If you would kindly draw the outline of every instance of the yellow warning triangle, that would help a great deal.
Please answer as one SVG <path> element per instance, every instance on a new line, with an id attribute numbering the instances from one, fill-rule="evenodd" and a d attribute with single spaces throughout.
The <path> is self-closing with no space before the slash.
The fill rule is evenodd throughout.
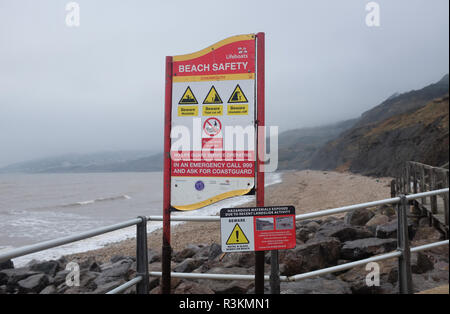
<path id="1" fill-rule="evenodd" d="M 233 92 L 228 101 L 228 103 L 244 103 L 248 102 L 248 100 L 242 90 L 238 83 L 237 85 Z"/>
<path id="2" fill-rule="evenodd" d="M 221 104 L 223 103 L 219 95 L 214 86 L 213 85 L 205 98 L 203 102 L 203 104 Z"/>
<path id="3" fill-rule="evenodd" d="M 183 105 L 194 104 L 198 104 L 198 103 L 192 91 L 189 86 L 188 86 L 186 90 L 181 98 L 179 102 L 179 104 Z"/>
<path id="4" fill-rule="evenodd" d="M 242 230 L 238 223 L 237 222 L 231 233 L 226 243 L 227 245 L 234 244 L 248 244 L 249 242 L 248 238 L 246 236 Z"/>

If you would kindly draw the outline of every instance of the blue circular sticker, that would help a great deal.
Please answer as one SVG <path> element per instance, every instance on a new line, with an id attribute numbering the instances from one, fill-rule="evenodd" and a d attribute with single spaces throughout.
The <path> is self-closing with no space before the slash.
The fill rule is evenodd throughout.
<path id="1" fill-rule="evenodd" d="M 197 181 L 195 184 L 195 186 L 196 190 L 200 191 L 204 189 L 205 185 L 204 185 L 203 181 Z"/>

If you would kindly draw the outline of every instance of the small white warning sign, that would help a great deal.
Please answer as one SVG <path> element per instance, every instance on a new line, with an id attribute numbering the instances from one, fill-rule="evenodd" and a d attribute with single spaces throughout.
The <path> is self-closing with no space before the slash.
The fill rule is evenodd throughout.
<path id="1" fill-rule="evenodd" d="M 269 206 L 267 207 L 226 208 L 221 209 L 220 213 L 221 221 L 221 244 L 223 252 L 234 252 L 257 251 L 288 249 L 294 248 L 296 244 L 295 217 L 295 208 L 292 206 Z"/>
<path id="2" fill-rule="evenodd" d="M 254 251 L 254 224 L 253 217 L 241 217 L 237 218 L 231 217 L 229 218 L 221 218 L 221 246 L 223 252 L 237 252 Z"/>

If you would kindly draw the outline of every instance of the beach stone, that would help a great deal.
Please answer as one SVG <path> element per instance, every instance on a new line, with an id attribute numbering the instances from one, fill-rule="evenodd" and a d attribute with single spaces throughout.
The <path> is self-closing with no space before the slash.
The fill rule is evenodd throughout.
<path id="1" fill-rule="evenodd" d="M 98 262 L 96 260 L 94 256 L 89 256 L 88 258 L 80 262 L 76 261 L 73 261 L 78 263 L 79 267 L 80 270 L 84 270 L 96 272 L 101 272 L 102 270 L 102 265 Z M 122 256 L 115 255 L 110 259 L 117 260 L 128 258 Z M 106 263 L 106 265 L 110 264 L 111 263 Z"/>
<path id="2" fill-rule="evenodd" d="M 430 227 L 430 219 L 427 217 L 422 217 L 424 218 L 420 218 L 418 222 L 418 226 L 421 227 Z"/>
<path id="3" fill-rule="evenodd" d="M 443 238 L 443 236 L 436 228 L 427 226 L 426 224 L 426 226 L 419 227 L 414 235 L 413 241 L 421 241 L 425 240 L 430 243 L 434 242 L 439 241 Z"/>
<path id="4" fill-rule="evenodd" d="M 17 286 L 18 284 L 19 292 L 22 293 L 38 293 L 43 289 L 49 284 L 49 279 L 48 275 L 44 274 L 37 274 L 28 277 L 25 279 L 18 281 Z"/>
<path id="5" fill-rule="evenodd" d="M 310 220 L 312 219 L 308 219 L 306 220 L 301 220 L 296 222 L 296 228 L 304 227 L 311 223 L 312 222 L 320 226 L 320 225 L 322 222 L 322 220 L 316 220 L 318 219 Z"/>
<path id="6" fill-rule="evenodd" d="M 385 204 L 387 205 L 382 205 L 378 207 L 375 211 L 377 214 L 384 215 L 390 218 L 397 215 L 395 208 L 391 205 L 389 205 Z"/>
<path id="7" fill-rule="evenodd" d="M 264 294 L 271 294 L 271 292 L 270 283 L 266 281 L 264 283 Z M 247 292 L 247 294 L 255 294 L 255 288 L 253 284 L 253 288 L 252 286 Z M 281 291 L 280 291 L 280 293 L 284 293 Z M 280 289 L 281 290 L 281 286 Z"/>
<path id="8" fill-rule="evenodd" d="M 435 280 L 430 274 L 426 273 L 427 274 L 412 274 L 413 289 L 413 293 L 417 293 L 426 290 L 434 288 L 443 285 L 448 285 L 448 279 L 446 280 Z M 398 284 L 396 288 L 398 292 Z"/>
<path id="9" fill-rule="evenodd" d="M 326 238 L 333 237 L 338 239 L 342 242 L 353 240 L 366 238 L 373 237 L 375 234 L 368 229 L 364 227 L 355 226 L 340 224 L 339 225 L 329 226 L 323 226 L 319 229 L 315 235 L 316 238 Z"/>
<path id="10" fill-rule="evenodd" d="M 7 269 L 0 271 L 0 285 L 4 285 L 5 284 L 8 286 L 13 286 L 17 284 L 17 282 L 33 275 L 39 274 L 39 272 L 33 271 L 26 267 L 22 267 L 24 268 L 8 269 Z"/>
<path id="11" fill-rule="evenodd" d="M 54 284 L 56 287 L 63 283 L 65 283 L 67 275 L 71 272 L 68 270 L 62 270 L 58 272 L 57 272 L 53 279 L 54 280 Z"/>
<path id="12" fill-rule="evenodd" d="M 209 259 L 210 249 L 211 249 L 210 246 L 206 246 L 202 247 L 191 257 L 195 259 L 200 259 L 204 261 L 206 261 Z"/>
<path id="13" fill-rule="evenodd" d="M 30 270 L 34 271 L 41 272 L 48 275 L 53 277 L 59 270 L 60 264 L 56 261 L 43 261 L 45 262 L 40 262 L 34 263 L 30 266 Z"/>
<path id="14" fill-rule="evenodd" d="M 296 282 L 283 282 L 280 286 L 281 294 L 351 294 L 352 292 L 349 284 L 343 281 L 338 279 L 330 280 L 323 278 L 313 278 L 311 279 L 306 279 Z"/>
<path id="15" fill-rule="evenodd" d="M 134 260 L 133 258 L 129 256 L 117 255 L 113 255 L 110 260 L 111 263 L 114 264 L 123 260 Z M 95 258 L 90 257 L 86 263 L 86 264 L 81 267 L 82 268 L 89 268 L 89 267 L 91 264 L 96 262 L 95 259 Z"/>
<path id="16" fill-rule="evenodd" d="M 180 283 L 174 291 L 174 294 L 214 294 L 214 291 L 209 288 L 194 282 L 190 281 L 185 281 L 181 283 Z"/>
<path id="17" fill-rule="evenodd" d="M 57 288 L 58 294 L 79 294 L 83 293 L 82 289 L 79 287 L 69 287 L 65 286 L 64 289 L 63 289 L 59 287 Z"/>
<path id="18" fill-rule="evenodd" d="M 50 285 L 46 287 L 38 294 L 56 294 L 57 292 L 57 290 L 55 286 L 54 285 Z"/>
<path id="19" fill-rule="evenodd" d="M 416 252 L 411 254 L 411 269 L 413 273 L 420 274 L 425 273 L 434 269 L 434 264 L 430 257 L 426 254 L 422 252 Z"/>
<path id="20" fill-rule="evenodd" d="M 390 222 L 389 223 L 377 226 L 376 231 L 376 237 L 381 239 L 396 238 L 397 238 L 397 231 L 398 225 L 397 227 L 398 222 L 396 218 Z M 408 233 L 409 239 L 413 238 L 415 234 L 415 227 L 413 222 L 409 220 L 408 221 Z"/>
<path id="21" fill-rule="evenodd" d="M 80 270 L 79 287 L 75 286 L 67 286 L 66 281 L 67 276 L 72 272 L 65 270 L 58 272 L 54 278 L 52 278 L 53 284 L 56 288 L 58 294 L 62 294 L 64 293 L 71 294 L 87 292 L 91 292 L 97 288 L 97 284 L 95 283 L 95 279 L 101 274 L 99 273 L 90 271 L 86 269 Z"/>
<path id="22" fill-rule="evenodd" d="M 447 270 L 437 269 L 435 269 L 429 272 L 423 274 L 427 274 L 432 279 L 436 282 L 442 282 L 448 284 L 449 280 L 449 276 L 448 267 Z"/>
<path id="23" fill-rule="evenodd" d="M 350 211 L 345 215 L 344 220 L 345 223 L 350 225 L 363 226 L 375 215 L 373 212 L 367 209 L 355 209 Z"/>
<path id="24" fill-rule="evenodd" d="M 438 282 L 444 282 L 448 283 L 449 276 L 448 267 L 443 269 L 439 268 L 439 263 L 434 264 L 430 257 L 426 254 L 422 252 L 411 253 L 411 270 L 413 275 L 423 275 L 427 278 L 424 282 L 424 277 L 416 277 L 420 279 L 417 283 L 413 281 L 413 286 L 419 286 L 427 280 Z M 396 260 L 392 260 L 392 267 L 388 270 L 390 270 L 387 277 L 387 281 L 393 284 L 398 284 L 398 266 Z M 418 291 L 425 290 L 429 286 L 426 282 Z M 398 286 L 396 287 L 397 291 L 398 291 Z"/>
<path id="25" fill-rule="evenodd" d="M 98 287 L 103 286 L 108 283 L 116 281 L 123 279 L 127 280 L 131 274 L 133 272 L 131 268 L 133 263 L 133 261 L 129 259 L 125 259 L 112 264 L 110 268 L 104 269 L 102 273 L 95 279 L 95 283 Z"/>
<path id="26" fill-rule="evenodd" d="M 221 255 L 222 252 L 221 245 L 217 244 L 218 243 L 214 243 L 210 245 L 209 248 L 208 260 L 213 260 L 220 255 Z"/>
<path id="27" fill-rule="evenodd" d="M 96 279 L 99 275 L 99 273 L 83 270 L 85 271 L 81 271 L 80 276 L 80 287 L 87 290 L 95 290 L 97 287 L 98 286 L 96 282 L 95 281 Z"/>
<path id="28" fill-rule="evenodd" d="M 103 284 L 98 286 L 92 293 L 95 294 L 105 294 L 110 291 L 125 283 L 126 282 L 124 279 L 120 279 L 118 280 L 106 283 Z"/>
<path id="29" fill-rule="evenodd" d="M 328 216 L 320 225 L 320 228 L 324 228 L 322 229 L 328 228 L 345 225 L 349 225 L 346 223 L 345 223 L 344 219 L 337 218 L 332 216 Z"/>
<path id="30" fill-rule="evenodd" d="M 181 251 L 176 253 L 175 253 L 172 259 L 176 262 L 178 263 L 186 259 L 186 258 L 190 258 L 200 251 L 201 247 L 197 245 L 191 244 L 190 244 Z"/>
<path id="31" fill-rule="evenodd" d="M 250 267 L 254 266 L 254 261 L 255 257 L 253 252 L 244 252 L 242 253 L 227 253 L 224 257 L 221 262 L 222 267 Z"/>
<path id="32" fill-rule="evenodd" d="M 159 286 L 160 282 L 160 278 L 158 277 L 154 277 L 150 276 L 149 279 L 149 290 L 151 290 L 156 287 Z"/>
<path id="33" fill-rule="evenodd" d="M 307 223 L 305 227 L 306 227 L 311 230 L 315 232 L 316 231 L 320 228 L 320 224 L 315 221 L 310 221 L 312 222 Z"/>
<path id="34" fill-rule="evenodd" d="M 187 273 L 191 272 L 195 269 L 199 267 L 203 263 L 201 260 L 197 260 L 192 258 L 187 258 L 176 266 L 173 270 L 174 272 L 178 272 Z"/>
<path id="35" fill-rule="evenodd" d="M 335 265 L 339 259 L 340 253 L 340 248 L 341 244 L 339 240 L 335 238 L 324 238 L 322 239 L 314 239 L 307 243 L 299 246 L 291 250 L 284 250 L 280 252 L 280 273 L 287 276 L 302 273 Z"/>
<path id="36" fill-rule="evenodd" d="M 149 263 L 148 269 L 149 267 L 149 271 L 161 271 L 162 267 L 162 263 L 160 262 L 154 262 L 150 264 Z M 173 269 L 177 264 L 172 261 L 171 262 L 171 269 Z"/>
<path id="37" fill-rule="evenodd" d="M 161 256 L 156 250 L 150 249 L 148 251 L 148 260 L 149 264 L 156 262 L 160 262 L 161 260 Z"/>
<path id="38" fill-rule="evenodd" d="M 208 288 L 212 290 L 217 294 L 241 294 L 245 293 L 254 286 L 254 281 L 246 281 L 214 280 L 201 279 L 197 281 L 199 284 Z M 254 274 L 254 269 L 250 268 L 240 267 L 214 267 L 206 272 L 212 274 Z"/>
<path id="39" fill-rule="evenodd" d="M 355 267 L 340 275 L 337 277 L 341 280 L 348 283 L 353 294 L 383 294 L 396 293 L 394 284 L 397 280 L 397 265 L 398 263 L 396 259 L 390 259 L 377 262 L 380 272 L 379 276 L 380 282 L 380 286 L 367 286 L 366 278 L 373 269 L 372 268 L 366 269 L 366 265 L 359 266 Z"/>
<path id="40" fill-rule="evenodd" d="M 366 239 L 361 239 L 350 241 L 345 242 L 341 249 L 340 253 L 340 258 L 353 261 L 363 259 L 375 255 L 390 252 L 396 249 L 397 245 L 397 240 L 395 239 L 364 238 Z"/>
<path id="41" fill-rule="evenodd" d="M 248 290 L 252 288 L 254 286 L 254 282 L 250 281 L 244 281 L 240 280 L 232 281 L 230 283 L 229 279 L 228 282 L 221 283 L 217 280 L 214 280 L 208 287 L 208 289 L 211 289 L 216 294 L 246 294 Z"/>
<path id="42" fill-rule="evenodd" d="M 91 272 L 95 272 L 99 273 L 103 271 L 102 270 L 100 264 L 99 264 L 95 261 L 90 264 L 90 266 L 86 269 L 89 269 L 87 270 Z"/>
<path id="43" fill-rule="evenodd" d="M 220 245 L 216 243 L 212 243 L 211 245 L 201 247 L 200 250 L 191 258 L 198 259 L 204 261 L 204 265 L 208 266 L 209 265 L 214 264 L 214 262 L 217 262 L 217 258 L 222 254 L 221 245 Z"/>
<path id="44" fill-rule="evenodd" d="M 66 266 L 69 262 L 65 256 L 61 256 L 57 261 L 59 264 L 59 269 L 65 269 Z"/>
<path id="45" fill-rule="evenodd" d="M 305 242 L 314 237 L 314 234 L 315 230 L 311 229 L 310 228 L 306 226 L 301 226 L 303 227 L 297 228 L 296 233 L 296 238 L 304 243 Z"/>
<path id="46" fill-rule="evenodd" d="M 368 227 L 375 227 L 376 229 L 376 226 L 385 224 L 389 222 L 389 217 L 383 214 L 377 214 L 369 220 L 366 224 L 365 226 Z"/>
<path id="47" fill-rule="evenodd" d="M 0 262 L 0 270 L 9 269 L 13 269 L 14 267 L 14 265 L 12 261 L 10 260 L 6 260 L 8 261 Z"/>
<path id="48" fill-rule="evenodd" d="M 339 218 L 334 216 L 327 216 L 318 224 L 322 224 L 320 225 L 327 223 L 334 223 L 339 222 L 344 223 L 344 219 L 343 218 Z"/>

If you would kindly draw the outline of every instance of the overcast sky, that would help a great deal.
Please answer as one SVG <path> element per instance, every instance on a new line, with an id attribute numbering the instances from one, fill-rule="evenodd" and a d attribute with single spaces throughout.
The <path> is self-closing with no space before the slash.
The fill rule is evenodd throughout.
<path id="1" fill-rule="evenodd" d="M 395 92 L 405 92 L 435 82 L 449 71 L 449 0 L 377 0 L 380 7 L 380 27 L 368 27 L 365 22 L 367 0 L 238 1 L 234 0 L 211 1 L 146 1 L 80 0 L 80 27 L 67 27 L 65 5 L 70 1 L 56 0 L 0 0 L 0 166 L 33 158 L 72 152 L 84 153 L 97 151 L 139 149 L 162 150 L 165 56 L 189 53 L 200 50 L 228 36 L 264 31 L 266 35 L 266 123 L 279 126 L 281 130 L 318 125 L 359 116 L 363 112 L 378 104 Z"/>

